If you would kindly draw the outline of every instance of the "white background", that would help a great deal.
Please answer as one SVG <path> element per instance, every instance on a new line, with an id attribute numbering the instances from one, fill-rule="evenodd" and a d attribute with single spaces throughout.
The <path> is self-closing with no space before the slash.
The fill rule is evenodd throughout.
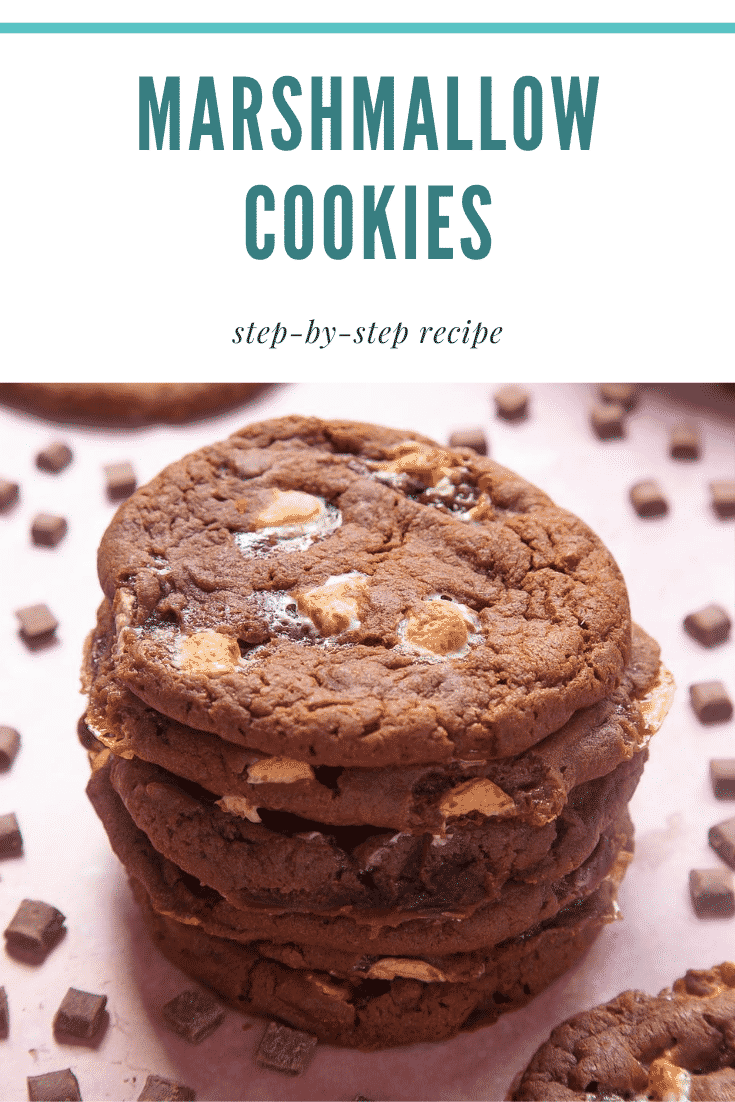
<path id="1" fill-rule="evenodd" d="M 0 93 L 5 104 L 2 238 L 2 377 L 40 379 L 350 379 L 366 372 L 377 381 L 413 378 L 443 380 L 728 377 L 732 370 L 728 326 L 734 225 L 730 209 L 732 35 L 14 35 L 0 35 Z M 356 202 L 355 248 L 346 261 L 327 259 L 317 231 L 312 257 L 300 262 L 286 258 L 280 243 L 271 259 L 256 262 L 244 249 L 244 201 L 248 186 L 269 185 L 278 199 L 293 182 L 309 185 L 319 212 L 324 189 L 336 182 L 350 187 Z M 346 333 L 361 325 L 408 325 L 409 339 L 397 350 L 339 340 L 323 351 L 289 339 L 279 349 L 231 344 L 236 325 L 282 325 L 301 333 L 312 319 Z M 373 91 L 384 74 L 396 76 L 396 151 L 351 150 L 351 77 L 367 74 Z M 154 76 L 159 97 L 167 74 L 182 77 L 182 150 L 138 150 L 138 76 Z M 550 76 L 600 77 L 591 149 L 559 151 Z M 343 151 L 311 151 L 308 112 L 311 75 L 332 76 L 343 76 Z M 362 260 L 360 220 L 363 184 L 397 186 L 389 208 L 398 260 Z M 263 85 L 263 152 L 231 150 L 231 84 L 233 75 L 252 75 Z M 544 89 L 544 140 L 537 150 L 523 153 L 512 142 L 512 89 L 517 78 L 536 75 Z M 283 124 L 267 101 L 275 77 L 296 75 L 305 93 L 294 103 L 306 133 L 298 150 L 280 153 L 267 141 L 270 124 Z M 412 76 L 430 78 L 440 149 L 401 151 Z M 215 77 L 226 150 L 187 150 L 198 76 Z M 475 262 L 462 257 L 458 239 L 469 231 L 458 198 L 474 182 L 487 186 L 493 203 L 482 211 L 494 241 L 488 258 Z M 456 196 L 441 205 L 453 218 L 441 241 L 455 247 L 455 259 L 427 261 L 424 224 L 427 184 L 452 184 Z M 417 346 L 419 325 L 464 325 L 467 320 L 504 328 L 497 347 Z M 268 14 L 221 2 L 207 6 L 206 19 L 344 19 L 335 5 L 282 5 Z M 402 185 L 417 184 L 419 200 L 419 260 L 400 260 Z M 460 77 L 460 137 L 474 138 L 473 152 L 446 152 L 445 91 L 448 74 Z M 493 76 L 494 135 L 508 141 L 506 152 L 479 151 L 479 76 Z M 4 5 L 6 19 L 95 19 L 96 5 Z M 507 6 L 421 6 L 420 19 L 513 19 Z M 107 18 L 202 19 L 194 5 L 158 4 L 105 13 Z M 588 19 L 581 5 L 524 6 L 525 19 Z M 637 4 L 635 18 L 675 20 L 692 16 L 684 10 Z M 407 5 L 376 5 L 358 14 L 365 19 L 410 19 Z M 699 4 L 696 19 L 724 18 L 723 5 Z M 617 21 L 635 13 L 616 8 Z"/>

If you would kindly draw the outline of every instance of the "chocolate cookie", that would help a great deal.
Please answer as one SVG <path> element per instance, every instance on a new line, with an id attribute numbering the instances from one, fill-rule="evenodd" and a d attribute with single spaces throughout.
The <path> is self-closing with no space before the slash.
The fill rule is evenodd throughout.
<path id="1" fill-rule="evenodd" d="M 55 421 L 115 425 L 138 425 L 152 422 L 181 423 L 212 415 L 245 403 L 264 386 L 258 383 L 69 383 L 0 383 L 0 402 L 32 412 Z"/>
<path id="2" fill-rule="evenodd" d="M 236 905 L 317 912 L 341 909 L 346 915 L 360 908 L 395 908 L 443 911 L 500 898 L 508 881 L 530 884 L 557 880 L 578 868 L 592 854 L 602 835 L 620 818 L 639 781 L 647 755 L 645 749 L 604 777 L 573 789 L 560 817 L 539 828 L 513 818 L 487 817 L 476 810 L 455 819 L 443 834 L 384 833 L 370 824 L 335 827 L 287 813 L 261 810 L 258 823 L 228 809 L 231 805 L 151 764 L 118 758 L 111 762 L 110 780 L 130 815 L 159 853 Z"/>
<path id="3" fill-rule="evenodd" d="M 575 711 L 604 699 L 619 683 L 630 655 L 630 620 L 625 586 L 613 558 L 589 528 L 523 479 L 469 449 L 450 450 L 398 431 L 354 423 L 287 418 L 249 426 L 229 439 L 175 463 L 121 506 L 103 539 L 98 561 L 101 584 L 112 604 L 116 622 L 115 677 L 148 704 L 169 717 L 272 755 L 328 766 L 373 767 L 500 757 L 520 752 L 562 726 Z"/>
<path id="4" fill-rule="evenodd" d="M 611 771 L 642 748 L 664 717 L 673 688 L 670 676 L 660 664 L 658 645 L 635 624 L 630 662 L 619 687 L 607 699 L 578 712 L 559 730 L 520 755 L 508 759 L 460 761 L 384 769 L 313 767 L 307 762 L 266 756 L 166 718 L 115 681 L 112 657 L 114 639 L 110 604 L 105 600 L 98 613 L 98 626 L 87 642 L 83 679 L 90 701 L 86 716 L 88 727 L 117 755 L 150 761 L 221 796 L 236 797 L 239 808 L 256 822 L 259 808 L 287 812 L 324 823 L 345 826 L 362 823 L 413 833 L 438 832 L 473 800 L 479 811 L 504 801 L 516 817 L 539 827 L 559 815 L 572 788 Z"/>
<path id="5" fill-rule="evenodd" d="M 201 927 L 178 921 L 153 909 L 144 887 L 133 879 L 132 885 L 148 929 L 158 947 L 178 967 L 215 990 L 241 1011 L 277 1018 L 333 1044 L 371 1050 L 421 1042 L 446 1040 L 459 1032 L 492 1023 L 504 1013 L 524 1005 L 581 957 L 604 925 L 615 917 L 615 893 L 622 868 L 616 868 L 584 902 L 567 908 L 550 921 L 486 951 L 446 958 L 381 958 L 365 954 L 343 972 L 335 961 L 319 960 L 316 966 L 308 963 L 309 951 L 292 944 L 279 947 L 260 942 L 242 943 L 208 935 Z M 281 949 L 291 964 L 268 956 L 271 948 Z"/>
<path id="6" fill-rule="evenodd" d="M 157 852 L 144 833 L 135 825 L 109 782 L 110 762 L 100 755 L 86 791 L 107 831 L 112 847 L 131 876 L 143 882 L 156 910 L 184 922 L 200 925 L 208 933 L 238 941 L 269 940 L 335 946 L 364 953 L 369 945 L 374 952 L 403 956 L 420 951 L 437 955 L 492 946 L 554 916 L 564 908 L 589 896 L 609 873 L 622 849 L 629 849 L 632 830 L 627 812 L 602 835 L 591 856 L 578 868 L 558 880 L 535 883 L 508 882 L 495 902 L 481 901 L 448 911 L 415 907 L 411 909 L 336 909 L 314 913 L 293 911 L 271 905 L 235 905 Z"/>
<path id="7" fill-rule="evenodd" d="M 626 991 L 608 1003 L 577 1015 L 556 1028 L 532 1059 L 511 1097 L 518 1100 L 545 1099 L 671 1099 L 714 1100 L 735 1099 L 735 964 L 727 962 L 707 970 L 691 970 L 655 997 L 636 990 Z"/>

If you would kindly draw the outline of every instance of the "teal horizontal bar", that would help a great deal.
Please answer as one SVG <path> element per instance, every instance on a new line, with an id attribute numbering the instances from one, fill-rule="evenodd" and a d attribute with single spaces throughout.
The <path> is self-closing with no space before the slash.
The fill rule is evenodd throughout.
<path id="1" fill-rule="evenodd" d="M 616 23 L 594 22 L 576 23 L 493 23 L 479 22 L 457 23 L 383 23 L 331 22 L 319 23 L 295 22 L 273 23 L 124 23 L 102 22 L 58 23 L 18 23 L 0 23 L 0 33 L 5 34 L 726 34 L 735 33 L 735 22 L 705 23 L 670 23 L 638 22 Z"/>

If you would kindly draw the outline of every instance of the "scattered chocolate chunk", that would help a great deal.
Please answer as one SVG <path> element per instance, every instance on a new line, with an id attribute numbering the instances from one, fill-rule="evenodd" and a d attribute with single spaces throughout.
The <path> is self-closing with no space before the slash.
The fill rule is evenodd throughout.
<path id="1" fill-rule="evenodd" d="M 735 914 L 735 878 L 730 870 L 719 868 L 691 870 L 689 875 L 690 891 L 693 907 L 698 917 L 729 917 Z"/>
<path id="2" fill-rule="evenodd" d="M 688 634 L 704 646 L 710 647 L 726 641 L 730 635 L 731 622 L 729 616 L 723 608 L 715 604 L 711 604 L 687 616 L 683 621 L 683 625 Z"/>
<path id="3" fill-rule="evenodd" d="M 58 909 L 44 902 L 25 899 L 22 902 L 4 933 L 8 948 L 15 948 L 43 954 L 55 944 L 62 930 L 65 917 Z"/>
<path id="4" fill-rule="evenodd" d="M 712 827 L 709 831 L 708 836 L 710 845 L 731 868 L 735 869 L 735 818 L 731 818 Z"/>
<path id="5" fill-rule="evenodd" d="M 157 1075 L 150 1074 L 147 1078 L 143 1091 L 138 1097 L 138 1102 L 195 1102 L 196 1096 L 192 1089 L 184 1085 Z"/>
<path id="6" fill-rule="evenodd" d="M 81 1096 L 77 1079 L 69 1068 L 36 1076 L 27 1077 L 28 1098 L 30 1102 L 81 1102 Z"/>
<path id="7" fill-rule="evenodd" d="M 58 626 L 58 622 L 49 609 L 45 604 L 38 604 L 17 610 L 16 615 L 20 623 L 20 634 L 26 644 L 32 648 L 43 645 L 51 641 Z"/>
<path id="8" fill-rule="evenodd" d="M 7 994 L 4 987 L 0 987 L 0 1039 L 4 1039 L 8 1037 L 9 1033 L 9 1014 Z"/>
<path id="9" fill-rule="evenodd" d="M 39 469 L 51 473 L 59 473 L 69 465 L 73 458 L 73 454 L 70 448 L 64 442 L 54 442 L 37 454 L 36 459 L 36 464 Z"/>
<path id="10" fill-rule="evenodd" d="M 162 1007 L 162 1014 L 170 1028 L 191 1043 L 198 1043 L 211 1034 L 223 1021 L 225 1014 L 224 1008 L 210 995 L 197 990 L 186 990 Z"/>
<path id="11" fill-rule="evenodd" d="M 6 726 L 0 726 L 0 770 L 6 770 L 11 766 L 16 756 L 20 746 L 20 736 L 18 731 L 13 728 Z"/>
<path id="12" fill-rule="evenodd" d="M 509 384 L 496 391 L 494 397 L 497 415 L 503 419 L 513 421 L 522 419 L 526 417 L 528 410 L 529 396 L 527 391 L 523 388 L 514 384 Z"/>
<path id="13" fill-rule="evenodd" d="M 714 480 L 709 483 L 712 507 L 717 515 L 722 518 L 727 518 L 735 516 L 735 481 L 725 480 Z"/>
<path id="14" fill-rule="evenodd" d="M 133 467 L 129 462 L 104 465 L 107 493 L 110 500 L 121 500 L 130 496 L 136 488 L 137 480 Z"/>
<path id="15" fill-rule="evenodd" d="M 89 1041 L 95 1040 L 107 1021 L 106 1009 L 107 996 L 97 995 L 76 989 L 69 988 L 53 1020 L 54 1035 L 58 1039 L 70 1037 L 80 1040 Z"/>
<path id="16" fill-rule="evenodd" d="M 67 532 L 67 522 L 64 517 L 43 513 L 37 515 L 32 522 L 31 535 L 34 543 L 41 546 L 54 547 L 58 544 Z"/>
<path id="17" fill-rule="evenodd" d="M 690 698 L 692 707 L 701 723 L 706 724 L 728 721 L 733 715 L 733 705 L 722 681 L 710 681 L 690 685 Z"/>
<path id="18" fill-rule="evenodd" d="M 294 1075 L 301 1073 L 307 1065 L 312 1056 L 317 1043 L 317 1037 L 270 1021 L 265 1032 L 256 1055 L 256 1061 L 258 1065 Z"/>
<path id="19" fill-rule="evenodd" d="M 701 450 L 701 442 L 698 429 L 693 424 L 682 424 L 673 428 L 670 435 L 670 454 L 672 458 L 690 460 L 699 458 Z"/>
<path id="20" fill-rule="evenodd" d="M 710 774 L 714 795 L 721 799 L 735 799 L 735 759 L 712 759 L 710 763 Z"/>
<path id="21" fill-rule="evenodd" d="M 0 858 L 15 856 L 19 856 L 22 852 L 22 838 L 16 816 L 14 813 L 0 815 Z"/>
<path id="22" fill-rule="evenodd" d="M 668 503 L 658 483 L 654 480 L 645 480 L 632 485 L 629 494 L 631 502 L 639 516 L 646 518 L 664 516 L 668 511 Z"/>
<path id="23" fill-rule="evenodd" d="M 615 403 L 613 404 L 595 404 L 590 411 L 590 422 L 598 438 L 602 440 L 621 438 L 625 436 L 625 411 L 622 406 Z"/>
<path id="24" fill-rule="evenodd" d="M 449 438 L 449 443 L 450 447 L 457 448 L 463 447 L 470 448 L 479 454 L 484 456 L 488 454 L 487 439 L 482 427 L 473 427 L 454 431 Z"/>
<path id="25" fill-rule="evenodd" d="M 19 487 L 17 483 L 4 479 L 0 478 L 0 512 L 10 509 L 19 499 Z"/>
<path id="26" fill-rule="evenodd" d="M 604 402 L 620 405 L 626 412 L 630 412 L 637 404 L 640 388 L 638 384 L 626 383 L 606 383 L 598 385 L 598 397 Z"/>

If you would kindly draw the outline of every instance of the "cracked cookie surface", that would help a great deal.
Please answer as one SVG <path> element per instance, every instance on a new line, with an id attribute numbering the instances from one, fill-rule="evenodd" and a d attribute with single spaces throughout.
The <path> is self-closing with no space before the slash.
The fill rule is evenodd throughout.
<path id="1" fill-rule="evenodd" d="M 113 636 L 110 604 L 106 601 L 99 607 L 97 628 L 87 641 L 83 679 L 90 701 L 85 717 L 90 731 L 118 756 L 152 762 L 220 796 L 237 797 L 241 808 L 280 810 L 338 826 L 366 823 L 411 833 L 442 831 L 457 812 L 473 780 L 478 807 L 487 806 L 487 795 L 476 782 L 489 781 L 498 803 L 502 795 L 514 816 L 539 828 L 559 814 L 572 788 L 606 774 L 642 749 L 663 720 L 672 691 L 671 677 L 660 662 L 658 644 L 634 624 L 631 657 L 620 685 L 608 698 L 574 714 L 562 728 L 520 755 L 508 759 L 455 761 L 397 768 L 393 766 L 374 769 L 320 766 L 281 757 L 263 757 L 260 753 L 162 716 L 115 680 L 112 659 Z"/>
<path id="2" fill-rule="evenodd" d="M 100 578 L 116 622 L 115 677 L 148 705 L 180 722 L 272 755 L 328 766 L 383 766 L 505 756 L 520 752 L 562 726 L 576 710 L 599 702 L 617 687 L 629 658 L 631 630 L 626 588 L 613 558 L 588 527 L 518 476 L 467 449 L 449 450 L 421 437 L 359 423 L 287 418 L 248 426 L 232 437 L 175 463 L 121 506 L 103 539 L 98 560 Z"/>

